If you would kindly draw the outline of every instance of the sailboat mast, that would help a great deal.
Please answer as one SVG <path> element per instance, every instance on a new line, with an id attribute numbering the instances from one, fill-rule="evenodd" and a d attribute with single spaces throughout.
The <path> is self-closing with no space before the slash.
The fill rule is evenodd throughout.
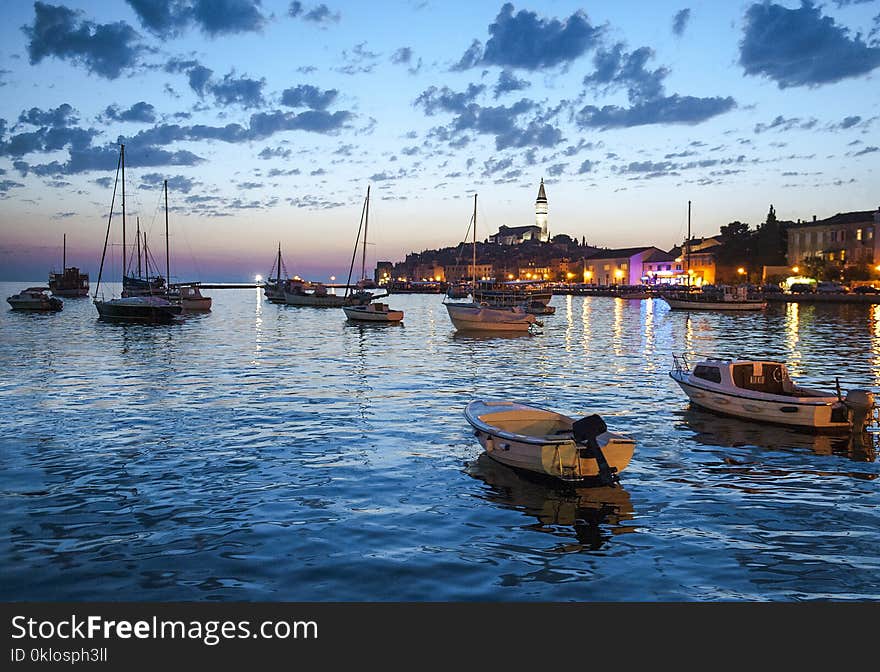
<path id="1" fill-rule="evenodd" d="M 686 247 L 686 269 L 688 277 L 687 283 L 689 286 L 691 281 L 690 274 L 690 262 L 691 228 L 691 202 L 689 199 L 688 204 L 688 227 Z"/>
<path id="2" fill-rule="evenodd" d="M 166 244 L 166 288 L 170 290 L 170 265 L 169 242 L 168 208 L 168 197 L 167 180 L 164 180 L 165 210 L 165 222 Z"/>
<path id="3" fill-rule="evenodd" d="M 474 296 L 474 300 L 476 301 L 476 257 L 476 236 L 477 214 L 477 193 L 474 197 L 473 232 L 473 240 L 472 263 L 472 284 Z"/>
<path id="4" fill-rule="evenodd" d="M 127 256 L 126 249 L 126 218 L 125 195 L 124 153 L 124 144 L 120 144 L 120 155 L 122 178 L 122 274 L 124 279 L 126 271 Z"/>
<path id="5" fill-rule="evenodd" d="M 138 278 L 142 278 L 141 252 L 141 246 L 140 242 L 141 238 L 141 234 L 139 226 L 139 217 L 137 217 L 136 222 L 137 222 L 136 235 L 137 247 L 138 269 Z"/>
<path id="6" fill-rule="evenodd" d="M 368 219 L 369 215 L 370 184 L 368 186 L 365 209 L 364 232 L 362 260 L 362 268 L 361 279 L 366 281 L 365 265 L 367 242 Z"/>
<path id="7" fill-rule="evenodd" d="M 66 234 L 67 233 L 63 234 L 63 253 L 62 274 L 66 268 Z"/>
<path id="8" fill-rule="evenodd" d="M 281 286 L 281 264 L 282 266 L 281 257 L 281 244 L 279 240 L 278 251 L 277 274 L 277 287 L 280 288 Z"/>

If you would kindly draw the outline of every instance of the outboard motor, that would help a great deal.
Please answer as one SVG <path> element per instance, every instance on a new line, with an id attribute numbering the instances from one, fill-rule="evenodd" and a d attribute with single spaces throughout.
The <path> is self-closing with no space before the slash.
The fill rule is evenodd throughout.
<path id="1" fill-rule="evenodd" d="M 869 390 L 857 389 L 849 391 L 844 400 L 845 405 L 849 408 L 852 421 L 853 433 L 860 432 L 867 430 L 869 424 L 875 423 L 875 417 L 874 413 L 875 405 L 875 397 L 873 392 Z"/>

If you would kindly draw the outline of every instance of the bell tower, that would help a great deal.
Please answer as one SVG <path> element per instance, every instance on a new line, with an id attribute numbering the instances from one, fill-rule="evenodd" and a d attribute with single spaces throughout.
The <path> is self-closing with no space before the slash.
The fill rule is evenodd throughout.
<path id="1" fill-rule="evenodd" d="M 542 178 L 539 188 L 538 195 L 536 202 L 536 226 L 540 227 L 541 231 L 540 236 L 540 241 L 545 242 L 549 241 L 548 218 L 548 203 Z"/>

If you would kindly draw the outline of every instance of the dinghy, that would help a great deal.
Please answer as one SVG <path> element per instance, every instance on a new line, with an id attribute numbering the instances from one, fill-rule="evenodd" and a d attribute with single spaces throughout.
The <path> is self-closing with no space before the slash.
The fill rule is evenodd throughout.
<path id="1" fill-rule="evenodd" d="M 612 485 L 619 482 L 619 473 L 627 467 L 634 453 L 635 443 L 632 439 L 608 431 L 605 423 L 599 415 L 593 415 L 577 420 L 559 413 L 518 402 L 497 400 L 476 400 L 469 403 L 465 410 L 465 417 L 474 430 L 475 435 L 490 457 L 505 465 L 557 478 L 566 482 L 581 483 L 595 481 L 605 485 Z"/>

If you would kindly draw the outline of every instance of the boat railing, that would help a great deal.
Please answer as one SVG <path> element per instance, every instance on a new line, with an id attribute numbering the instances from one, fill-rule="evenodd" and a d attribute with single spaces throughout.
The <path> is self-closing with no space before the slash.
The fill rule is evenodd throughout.
<path id="1" fill-rule="evenodd" d="M 685 354 L 677 355 L 673 354 L 673 372 L 686 373 L 690 372 L 690 367 L 687 361 Z"/>

